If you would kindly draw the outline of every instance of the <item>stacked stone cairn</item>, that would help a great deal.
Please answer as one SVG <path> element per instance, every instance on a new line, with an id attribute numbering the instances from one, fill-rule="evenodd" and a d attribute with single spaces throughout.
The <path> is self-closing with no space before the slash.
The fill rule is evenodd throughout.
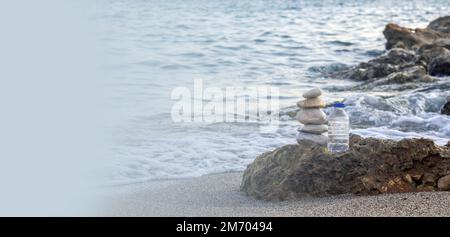
<path id="1" fill-rule="evenodd" d="M 304 93 L 303 96 L 306 99 L 297 102 L 297 106 L 301 109 L 297 114 L 296 118 L 299 122 L 303 124 L 304 126 L 300 128 L 297 137 L 297 142 L 300 143 L 305 140 L 309 140 L 319 144 L 326 146 L 328 141 L 328 137 L 325 133 L 328 131 L 327 120 L 327 115 L 320 109 L 325 107 L 325 101 L 321 97 L 322 91 L 318 88 L 314 88 Z"/>

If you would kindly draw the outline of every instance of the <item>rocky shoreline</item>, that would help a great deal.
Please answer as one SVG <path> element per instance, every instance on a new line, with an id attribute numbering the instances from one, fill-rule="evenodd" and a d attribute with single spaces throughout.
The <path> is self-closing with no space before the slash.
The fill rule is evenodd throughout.
<path id="1" fill-rule="evenodd" d="M 241 190 L 248 195 L 259 199 L 272 201 L 295 200 L 306 196 L 317 197 L 344 194 L 371 195 L 377 194 L 434 191 L 450 191 L 450 142 L 445 146 L 438 146 L 433 141 L 425 139 L 405 139 L 398 141 L 385 139 L 367 138 L 351 135 L 350 150 L 342 153 L 332 154 L 313 140 L 301 140 L 298 145 L 288 145 L 258 156 L 254 162 L 247 167 L 242 179 Z M 386 26 L 383 32 L 386 39 L 386 53 L 367 62 L 361 63 L 353 67 L 341 67 L 333 71 L 324 71 L 321 76 L 342 79 L 350 79 L 362 83 L 343 90 L 363 91 L 391 91 L 415 89 L 425 90 L 426 86 L 445 82 L 442 78 L 450 78 L 450 15 L 433 20 L 426 28 L 411 29 L 391 23 Z M 445 115 L 450 115 L 450 96 L 439 112 Z M 298 110 L 281 112 L 293 118 Z"/>
<path id="2" fill-rule="evenodd" d="M 425 139 L 405 139 L 398 141 L 373 138 L 363 138 L 357 135 L 351 135 L 350 150 L 345 152 L 332 154 L 319 144 L 305 140 L 297 145 L 287 145 L 270 152 L 265 153 L 257 157 L 253 163 L 248 166 L 244 173 L 241 185 L 241 190 L 248 195 L 262 200 L 273 201 L 295 200 L 306 197 L 319 197 L 343 194 L 370 195 L 389 193 L 419 192 L 428 191 L 450 191 L 450 143 L 445 146 L 437 146 L 433 141 Z"/>
<path id="3" fill-rule="evenodd" d="M 439 84 L 441 78 L 450 76 L 450 16 L 445 16 L 434 20 L 425 28 L 419 28 L 413 29 L 400 26 L 392 23 L 387 24 L 383 32 L 386 39 L 386 53 L 367 62 L 363 62 L 353 67 L 338 67 L 331 71 L 325 71 L 320 74 L 325 77 L 345 79 L 350 79 L 361 83 L 350 88 L 342 88 L 342 90 L 359 91 L 398 91 L 416 89 L 420 89 L 427 86 L 433 88 L 432 84 Z M 444 114 L 449 115 L 450 101 L 448 97 L 447 102 L 441 111 Z"/>
<path id="4" fill-rule="evenodd" d="M 386 44 L 387 53 L 381 56 L 353 67 L 335 71 L 323 74 L 324 76 L 338 78 L 344 78 L 364 82 L 353 89 L 363 90 L 376 88 L 381 89 L 387 88 L 395 90 L 418 88 L 420 83 L 428 83 L 436 81 L 441 77 L 450 75 L 450 16 L 445 16 L 432 21 L 427 28 L 422 29 L 420 28 L 412 29 L 404 27 L 391 23 L 385 26 L 383 33 L 387 41 Z"/>

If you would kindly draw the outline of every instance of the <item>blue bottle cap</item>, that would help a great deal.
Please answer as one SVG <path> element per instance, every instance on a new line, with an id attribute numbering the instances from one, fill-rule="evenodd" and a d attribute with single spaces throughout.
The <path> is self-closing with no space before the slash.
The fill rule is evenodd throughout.
<path id="1" fill-rule="evenodd" d="M 345 104 L 344 103 L 336 102 L 334 105 L 335 108 L 344 108 L 345 106 Z"/>

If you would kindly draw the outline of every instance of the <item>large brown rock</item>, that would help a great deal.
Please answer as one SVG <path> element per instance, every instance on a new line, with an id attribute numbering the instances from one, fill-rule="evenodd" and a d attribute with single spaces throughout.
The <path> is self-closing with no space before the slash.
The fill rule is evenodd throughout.
<path id="1" fill-rule="evenodd" d="M 422 44 L 433 44 L 437 40 L 443 38 L 448 38 L 448 34 L 446 33 L 427 28 L 423 29 L 418 28 L 412 29 L 404 27 L 391 23 L 386 25 L 383 33 L 387 41 L 386 44 L 386 49 L 397 48 L 402 48 L 415 50 L 419 48 Z"/>
<path id="2" fill-rule="evenodd" d="M 406 139 L 399 141 L 387 140 L 372 138 L 362 138 L 356 135 L 351 135 L 350 150 L 343 153 L 331 154 L 323 147 L 311 142 L 285 146 L 258 156 L 253 163 L 248 166 L 244 173 L 241 188 L 243 192 L 258 199 L 274 201 L 292 200 L 307 196 L 325 196 L 352 193 L 362 195 L 367 195 L 387 193 L 410 192 L 431 191 L 438 190 L 439 179 L 450 174 L 450 146 L 437 146 L 432 141 L 424 139 Z M 442 180 L 440 186 L 444 187 Z"/>
<path id="3" fill-rule="evenodd" d="M 411 29 L 399 26 L 395 24 L 388 24 L 383 32 L 386 38 L 386 49 L 401 48 L 412 50 L 416 52 L 418 60 L 413 60 L 417 64 L 422 64 L 427 65 L 428 73 L 433 76 L 445 76 L 450 75 L 450 50 L 449 52 L 450 44 L 450 16 L 439 18 L 431 22 L 427 28 L 423 29 Z"/>

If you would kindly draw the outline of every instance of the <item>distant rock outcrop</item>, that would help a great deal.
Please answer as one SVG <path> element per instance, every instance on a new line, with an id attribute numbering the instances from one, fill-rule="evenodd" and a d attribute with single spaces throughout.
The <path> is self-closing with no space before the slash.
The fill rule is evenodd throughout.
<path id="1" fill-rule="evenodd" d="M 405 139 L 398 141 L 370 138 L 365 138 L 355 135 L 351 135 L 350 150 L 342 153 L 330 154 L 324 147 L 314 143 L 306 141 L 300 144 L 288 145 L 258 156 L 254 162 L 248 166 L 244 173 L 241 188 L 243 192 L 258 199 L 274 201 L 292 200 L 307 196 L 325 196 L 352 193 L 362 195 L 369 195 L 387 193 L 412 192 L 445 190 L 450 191 L 450 147 L 434 145 L 433 141 L 422 139 Z"/>
<path id="2" fill-rule="evenodd" d="M 359 90 L 364 90 L 376 88 L 384 89 L 382 85 L 403 85 L 401 86 L 392 86 L 391 89 L 408 89 L 415 88 L 418 83 L 426 83 L 435 81 L 435 77 L 450 76 L 450 16 L 445 16 L 437 19 L 431 22 L 427 28 L 422 29 L 420 28 L 412 29 L 400 26 L 392 23 L 387 24 L 383 32 L 386 39 L 386 45 L 387 53 L 370 61 L 361 63 L 355 67 L 345 68 L 331 72 L 324 73 L 324 76 L 339 78 L 346 78 L 358 81 L 362 81 L 364 83 L 352 89 Z"/>
<path id="3" fill-rule="evenodd" d="M 428 28 L 422 29 L 420 28 L 412 29 L 404 27 L 391 23 L 389 23 L 384 29 L 383 33 L 387 41 L 386 45 L 386 49 L 401 48 L 413 50 L 417 50 L 419 48 L 423 45 L 430 45 L 434 44 L 438 40 L 448 38 L 448 34 L 444 32 L 438 31 Z"/>

